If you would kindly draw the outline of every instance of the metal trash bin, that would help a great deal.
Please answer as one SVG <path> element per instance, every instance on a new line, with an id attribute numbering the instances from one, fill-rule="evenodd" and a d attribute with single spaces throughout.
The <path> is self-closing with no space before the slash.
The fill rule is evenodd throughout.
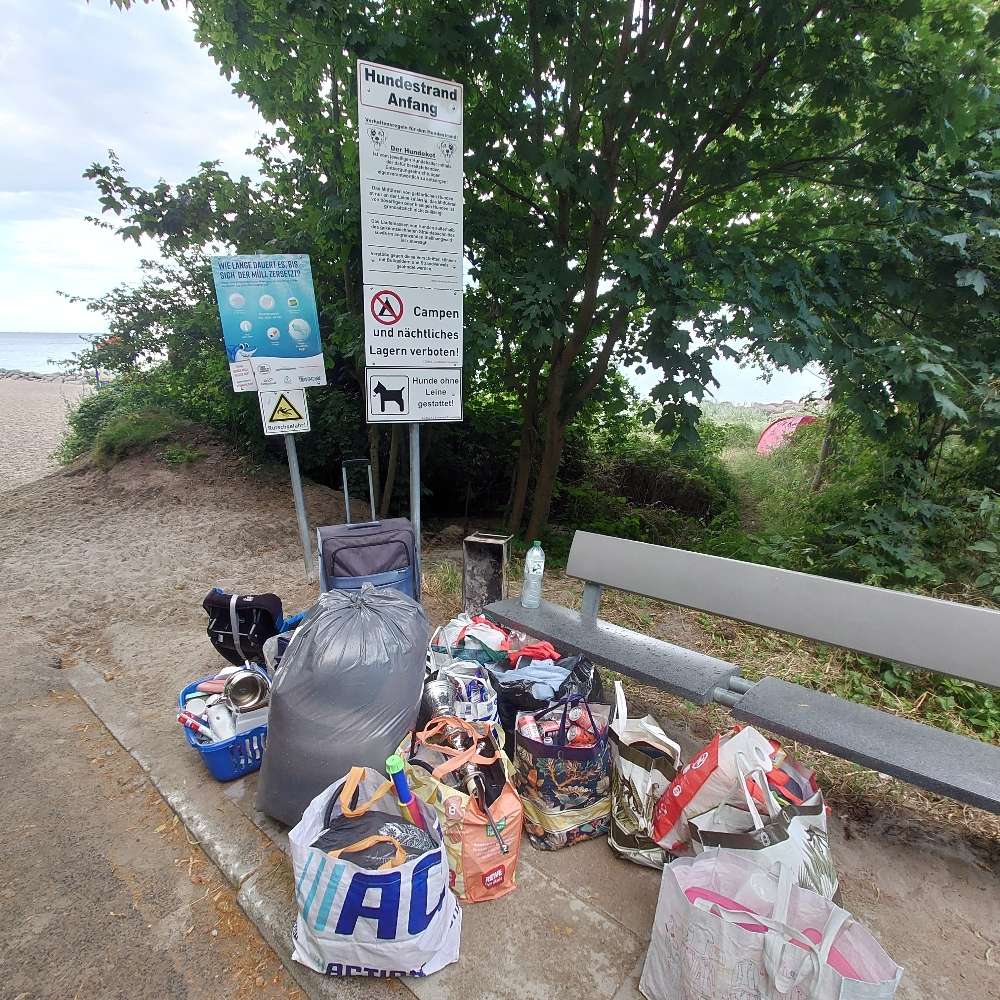
<path id="1" fill-rule="evenodd" d="M 475 532 L 463 540 L 463 608 L 468 613 L 477 613 L 490 603 L 506 599 L 508 595 L 507 568 L 511 535 L 503 535 L 484 532 Z"/>

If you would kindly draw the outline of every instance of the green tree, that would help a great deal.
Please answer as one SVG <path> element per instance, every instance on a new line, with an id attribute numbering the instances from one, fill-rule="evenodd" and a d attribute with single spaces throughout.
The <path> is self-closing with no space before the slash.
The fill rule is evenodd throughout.
<path id="1" fill-rule="evenodd" d="M 298 187 L 301 232 L 313 232 L 341 283 L 334 320 L 348 339 L 360 340 L 354 60 L 363 57 L 460 80 L 466 88 L 466 252 L 479 293 L 470 297 L 470 324 L 486 357 L 518 395 L 524 420 L 512 491 L 511 526 L 520 527 L 534 478 L 528 535 L 537 534 L 547 518 L 569 424 L 619 364 L 653 365 L 665 373 L 655 395 L 659 426 L 691 441 L 714 358 L 734 354 L 731 337 L 746 337 L 746 351 L 771 364 L 792 368 L 817 360 L 836 374 L 839 390 L 864 409 L 873 398 L 894 399 L 891 374 L 900 365 L 918 395 L 950 399 L 936 370 L 912 364 L 913 351 L 937 354 L 940 326 L 921 322 L 902 352 L 882 324 L 850 303 L 893 302 L 899 274 L 910 266 L 906 232 L 930 223 L 909 210 L 953 198 L 933 178 L 952 177 L 973 138 L 996 126 L 996 40 L 1000 19 L 971 0 L 956 0 L 924 10 L 920 0 L 745 0 L 714 4 L 691 0 L 420 0 L 347 4 L 316 0 L 191 0 L 198 38 L 222 69 L 276 128 L 275 138 L 291 160 L 281 167 L 282 180 Z M 961 267 L 965 291 L 985 299 L 991 279 L 980 267 Z M 158 198 L 164 218 L 176 209 L 176 198 Z"/>
<path id="2" fill-rule="evenodd" d="M 267 117 L 286 124 L 296 153 L 316 161 L 352 143 L 353 57 L 373 58 L 460 79 L 466 86 L 467 251 L 475 280 L 504 304 L 512 322 L 496 334 L 512 382 L 520 383 L 525 426 L 541 426 L 536 452 L 525 434 L 514 492 L 513 524 L 518 525 L 530 467 L 537 468 L 529 535 L 538 532 L 547 515 L 568 424 L 617 362 L 648 361 L 667 373 L 656 395 L 667 407 L 661 420 L 690 433 L 712 360 L 730 332 L 730 307 L 739 310 L 759 352 L 786 366 L 828 349 L 813 296 L 830 294 L 798 242 L 818 213 L 771 212 L 795 195 L 811 197 L 822 187 L 821 214 L 828 218 L 850 205 L 853 226 L 874 222 L 905 170 L 907 143 L 918 142 L 944 160 L 978 123 L 975 109 L 989 99 L 976 92 L 988 53 L 973 55 L 987 19 L 973 3 L 956 3 L 926 15 L 913 0 L 815 3 L 582 2 L 468 3 L 367 3 L 346 7 L 307 0 L 286 4 L 280 16 L 266 0 L 196 0 L 193 6 L 200 39 Z M 787 340 L 804 341 L 810 350 L 789 353 Z"/>

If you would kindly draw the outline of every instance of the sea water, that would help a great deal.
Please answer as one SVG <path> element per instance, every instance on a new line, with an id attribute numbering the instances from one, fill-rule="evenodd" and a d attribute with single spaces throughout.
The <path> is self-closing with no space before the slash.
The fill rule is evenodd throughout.
<path id="1" fill-rule="evenodd" d="M 0 332 L 0 369 L 5 369 L 52 374 L 60 371 L 60 364 L 85 347 L 92 335 L 77 333 L 17 332 Z"/>

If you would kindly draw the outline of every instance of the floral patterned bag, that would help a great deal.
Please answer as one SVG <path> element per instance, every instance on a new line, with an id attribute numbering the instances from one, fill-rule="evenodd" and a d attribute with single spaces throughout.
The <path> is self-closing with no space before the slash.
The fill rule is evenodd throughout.
<path id="1" fill-rule="evenodd" d="M 547 736 L 551 743 L 525 735 L 519 718 L 515 736 L 514 784 L 524 806 L 524 829 L 534 847 L 544 850 L 556 850 L 584 840 L 607 835 L 610 812 L 610 750 L 608 736 L 609 707 L 590 704 L 581 696 L 573 696 L 534 715 L 535 723 L 542 722 L 547 715 L 559 718 L 559 729 Z M 574 745 L 573 733 L 579 721 L 594 736 L 591 745 Z"/>

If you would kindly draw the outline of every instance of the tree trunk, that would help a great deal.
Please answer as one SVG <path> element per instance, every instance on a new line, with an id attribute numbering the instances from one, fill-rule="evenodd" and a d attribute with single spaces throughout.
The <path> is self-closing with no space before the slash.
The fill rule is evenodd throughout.
<path id="1" fill-rule="evenodd" d="M 531 515 L 526 536 L 530 540 L 538 538 L 547 523 L 564 444 L 565 426 L 557 417 L 547 421 L 545 429 L 545 438 L 535 485 Z"/>
<path id="2" fill-rule="evenodd" d="M 471 499 L 472 479 L 466 479 L 466 491 L 463 530 L 463 537 L 468 536 L 470 532 L 469 512 Z"/>
<path id="3" fill-rule="evenodd" d="M 542 416 L 544 440 L 539 464 L 527 534 L 529 540 L 538 538 L 547 523 L 562 454 L 567 421 L 562 418 L 561 409 L 567 374 L 555 365 L 549 375 L 546 403 Z"/>
<path id="4" fill-rule="evenodd" d="M 531 436 L 525 425 L 522 431 L 519 454 L 515 470 L 510 512 L 507 523 L 507 530 L 514 535 L 519 534 L 524 515 L 532 463 L 532 447 Z"/>
<path id="5" fill-rule="evenodd" d="M 379 513 L 380 518 L 385 519 L 388 515 L 394 488 L 398 464 L 399 444 L 401 433 L 401 424 L 394 423 L 391 430 L 390 445 L 386 473 L 386 477 Z"/>
<path id="6" fill-rule="evenodd" d="M 817 465 L 810 489 L 813 494 L 819 491 L 825 478 L 827 464 L 832 449 L 835 429 L 835 417 L 832 413 L 828 419 L 818 458 Z"/>
<path id="7" fill-rule="evenodd" d="M 529 378 L 522 409 L 522 425 L 519 452 L 514 479 L 510 514 L 508 520 L 508 530 L 513 534 L 519 534 L 524 514 L 531 472 L 534 446 L 538 374 L 534 371 Z"/>

